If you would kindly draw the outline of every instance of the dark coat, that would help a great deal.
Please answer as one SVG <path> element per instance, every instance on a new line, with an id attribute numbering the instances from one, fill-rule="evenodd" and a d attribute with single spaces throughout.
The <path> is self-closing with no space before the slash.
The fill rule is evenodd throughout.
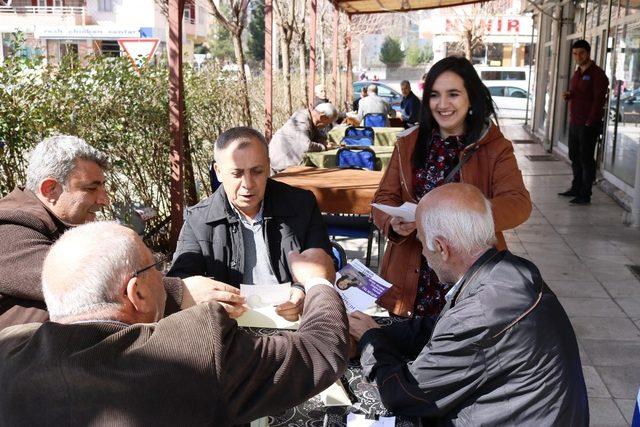
<path id="1" fill-rule="evenodd" d="M 244 265 L 244 247 L 240 220 L 228 201 L 224 188 L 220 186 L 213 195 L 187 210 L 171 268 L 168 275 L 182 278 L 194 275 L 203 275 L 234 286 L 243 283 Z M 271 267 L 279 283 L 291 282 L 292 279 L 287 260 L 287 253 L 292 250 L 302 251 L 311 248 L 321 248 L 331 254 L 329 238 L 313 193 L 268 179 L 265 190 L 263 216 L 264 220 L 263 230 Z"/>
<path id="2" fill-rule="evenodd" d="M 576 338 L 571 323 L 556 297 L 543 281 L 537 268 L 531 263 L 508 252 L 490 249 L 464 274 L 453 300 L 446 305 L 436 323 L 430 318 L 418 318 L 398 323 L 387 329 L 373 329 L 365 333 L 359 343 L 364 374 L 370 380 L 376 380 L 385 407 L 400 415 L 437 418 L 440 425 L 588 426 L 589 420 L 588 402 Z M 406 357 L 415 360 L 407 366 Z"/>
<path id="3" fill-rule="evenodd" d="M 41 273 L 44 260 L 51 246 L 69 226 L 61 221 L 43 205 L 33 192 L 16 188 L 8 195 L 0 200 L 0 330 L 8 326 L 48 320 L 41 284 Z M 170 298 L 167 298 L 166 315 L 177 311 L 182 300 L 182 284 L 180 280 L 165 278 L 164 284 Z"/>
<path id="4" fill-rule="evenodd" d="M 271 414 L 277 414 L 308 399 L 335 382 L 346 368 L 348 335 L 346 315 L 340 297 L 328 285 L 316 285 L 308 291 L 299 330 L 258 337 L 241 330 L 218 303 L 201 304 L 153 323 L 128 325 L 108 322 L 88 322 L 73 324 L 46 323 L 15 326 L 0 332 L 0 426 L 30 425 L 103 426 L 228 426 Z"/>

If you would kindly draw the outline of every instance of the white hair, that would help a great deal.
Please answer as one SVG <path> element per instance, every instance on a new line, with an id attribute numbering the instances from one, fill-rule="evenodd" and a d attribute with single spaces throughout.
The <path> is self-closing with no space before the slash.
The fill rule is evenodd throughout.
<path id="1" fill-rule="evenodd" d="M 80 159 L 94 162 L 104 169 L 108 168 L 108 162 L 106 154 L 92 147 L 83 140 L 74 136 L 64 135 L 58 135 L 44 139 L 38 144 L 31 153 L 27 173 L 26 188 L 34 192 L 38 192 L 40 184 L 45 178 L 54 178 L 63 185 L 66 185 L 70 174 L 76 166 L 76 161 Z"/>
<path id="2" fill-rule="evenodd" d="M 440 237 L 446 240 L 452 247 L 465 254 L 470 255 L 495 243 L 495 229 L 490 200 L 484 198 L 484 212 L 480 212 L 470 209 L 462 209 L 456 204 L 443 203 L 428 207 L 424 210 L 421 219 L 422 230 L 427 248 L 431 251 L 435 250 L 435 238 Z"/>
<path id="3" fill-rule="evenodd" d="M 73 316 L 99 310 L 120 308 L 122 299 L 121 292 L 122 283 L 136 270 L 142 267 L 143 258 L 139 251 L 138 237 L 133 233 L 126 232 L 126 228 L 114 222 L 103 221 L 89 223 L 75 227 L 66 232 L 51 248 L 44 262 L 42 274 L 42 285 L 45 302 L 52 320 Z"/>
<path id="4" fill-rule="evenodd" d="M 332 121 L 336 119 L 338 115 L 338 113 L 336 109 L 333 104 L 329 103 L 321 103 L 314 108 L 315 110 L 323 115 L 332 119 Z"/>
<path id="5" fill-rule="evenodd" d="M 378 89 L 377 85 L 373 84 L 370 84 L 367 89 L 367 91 L 369 94 L 373 93 L 377 94 L 378 90 Z"/>

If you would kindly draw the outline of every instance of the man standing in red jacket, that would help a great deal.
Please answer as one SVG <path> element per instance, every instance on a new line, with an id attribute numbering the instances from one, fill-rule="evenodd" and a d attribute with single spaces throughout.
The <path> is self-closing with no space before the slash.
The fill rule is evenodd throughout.
<path id="1" fill-rule="evenodd" d="M 570 90 L 563 94 L 564 99 L 570 101 L 569 156 L 572 165 L 573 177 L 571 188 L 558 195 L 572 197 L 570 204 L 581 205 L 590 204 L 591 194 L 591 189 L 596 173 L 596 163 L 594 157 L 597 138 L 601 130 L 603 111 L 609 82 L 605 73 L 590 57 L 590 44 L 585 40 L 576 40 L 572 46 L 572 55 L 578 67 L 572 77 L 570 84 Z"/>

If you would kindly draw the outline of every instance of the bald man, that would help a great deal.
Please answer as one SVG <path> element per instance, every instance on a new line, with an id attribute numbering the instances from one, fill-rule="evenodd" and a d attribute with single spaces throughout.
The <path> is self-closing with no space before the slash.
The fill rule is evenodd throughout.
<path id="1" fill-rule="evenodd" d="M 292 275 L 306 288 L 306 302 L 299 329 L 266 337 L 256 337 L 241 330 L 218 302 L 204 303 L 162 319 L 166 296 L 157 262 L 139 237 L 131 230 L 111 222 L 99 222 L 79 226 L 65 233 L 52 247 L 45 260 L 42 273 L 44 298 L 50 313 L 51 322 L 12 326 L 0 332 L 0 425 L 112 425 L 116 426 L 199 425 L 228 426 L 246 422 L 299 404 L 332 384 L 344 371 L 347 361 L 347 324 L 343 304 L 331 285 L 335 275 L 331 258 L 321 249 L 310 249 L 300 254 L 291 251 L 289 258 Z"/>
<path id="2" fill-rule="evenodd" d="M 454 183 L 439 187 L 422 198 L 417 209 L 417 234 L 423 246 L 423 254 L 442 281 L 453 285 L 447 295 L 447 303 L 437 319 L 419 317 L 381 329 L 370 317 L 358 312 L 350 315 L 350 334 L 357 341 L 365 377 L 377 383 L 384 405 L 396 414 L 429 418 L 428 422 L 449 425 L 548 425 L 587 426 L 589 422 L 587 395 L 575 335 L 566 313 L 533 264 L 506 251 L 499 252 L 493 247 L 495 235 L 490 203 L 477 188 L 467 184 Z"/>

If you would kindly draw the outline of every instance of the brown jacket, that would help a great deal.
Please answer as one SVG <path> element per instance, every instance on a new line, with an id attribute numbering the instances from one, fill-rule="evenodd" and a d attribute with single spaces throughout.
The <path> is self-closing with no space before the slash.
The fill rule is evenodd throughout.
<path id="1" fill-rule="evenodd" d="M 461 168 L 461 181 L 478 187 L 492 203 L 496 231 L 497 243 L 496 247 L 500 250 L 506 249 L 506 243 L 501 232 L 515 227 L 527 220 L 532 208 L 529 194 L 524 185 L 521 173 L 518 167 L 511 142 L 505 138 L 497 127 L 492 123 L 480 141 L 467 147 L 460 157 L 477 145 L 478 149 Z M 376 209 L 372 209 L 373 218 L 377 227 L 390 239 L 381 266 L 381 276 L 394 285 L 377 303 L 397 315 L 411 317 L 417 291 L 418 277 L 420 268 L 422 247 L 415 232 L 405 237 L 400 236 L 391 229 L 390 222 L 392 217 Z M 392 158 L 374 198 L 374 202 L 393 206 L 398 206 L 407 201 L 417 203 L 414 193 L 412 174 L 412 155 L 417 141 L 418 126 L 399 134 Z"/>
<path id="2" fill-rule="evenodd" d="M 329 286 L 317 285 L 310 289 L 305 300 L 304 313 L 299 330 L 258 337 L 241 330 L 218 303 L 201 304 L 153 323 L 128 325 L 114 322 L 87 322 L 72 324 L 45 323 L 16 326 L 0 331 L 0 426 L 28 425 L 103 426 L 223 426 L 246 422 L 265 415 L 279 413 L 308 399 L 336 381 L 346 368 L 348 331 L 346 315 L 341 299 Z"/>
<path id="3" fill-rule="evenodd" d="M 0 200 L 0 330 L 8 326 L 48 320 L 41 284 L 41 272 L 44 260 L 51 246 L 69 227 L 61 221 L 43 205 L 33 192 L 16 188 L 8 195 Z M 167 314 L 177 311 L 182 300 L 182 284 L 179 278 L 170 278 L 163 281 L 170 297 L 167 301 Z"/>

